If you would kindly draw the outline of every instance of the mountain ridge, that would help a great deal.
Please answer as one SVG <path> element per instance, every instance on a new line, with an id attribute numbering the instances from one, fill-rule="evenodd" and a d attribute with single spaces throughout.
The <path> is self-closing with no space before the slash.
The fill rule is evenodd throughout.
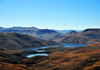
<path id="1" fill-rule="evenodd" d="M 100 42 L 100 29 L 87 29 L 83 30 L 84 31 L 77 33 L 79 34 L 68 36 L 60 42 L 71 43 L 80 43 L 89 44 L 97 42 Z"/>
<path id="2" fill-rule="evenodd" d="M 53 41 L 59 42 L 65 38 L 67 36 L 73 35 L 79 33 L 75 31 L 71 31 L 69 32 L 61 35 L 57 35 L 50 39 Z"/>
<path id="3" fill-rule="evenodd" d="M 46 29 L 39 29 L 35 27 L 18 27 L 6 28 L 2 28 L 1 26 L 0 32 L 3 33 L 15 33 L 26 34 L 31 36 L 36 37 L 40 39 L 48 40 L 54 36 L 58 34 L 61 34 L 57 32 L 52 30 Z"/>

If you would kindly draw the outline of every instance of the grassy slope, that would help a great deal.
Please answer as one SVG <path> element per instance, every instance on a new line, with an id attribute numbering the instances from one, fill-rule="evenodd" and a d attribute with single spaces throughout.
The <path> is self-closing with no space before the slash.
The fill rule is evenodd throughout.
<path id="1" fill-rule="evenodd" d="M 55 54 L 48 59 L 42 62 L 35 65 L 33 65 L 36 70 L 40 70 L 38 69 L 41 68 L 41 70 L 100 70 L 100 49 L 97 49 L 96 47 L 96 50 L 94 44 L 91 44 L 91 46 L 87 45 L 86 47 L 90 47 L 92 46 L 91 51 L 90 48 L 88 49 L 86 48 L 72 51 L 68 51 L 68 50 L 64 52 L 60 52 L 54 53 Z M 97 44 L 99 45 L 95 45 L 98 46 L 100 48 L 100 44 Z"/>
<path id="2" fill-rule="evenodd" d="M 54 55 L 47 57 L 49 56 L 37 56 L 35 57 L 22 59 L 21 63 L 23 64 L 15 64 L 0 62 L 2 65 L 1 67 L 0 65 L 0 69 L 9 70 L 9 68 L 12 69 L 12 68 L 18 70 L 20 69 L 25 70 L 100 70 L 100 43 L 96 43 L 88 45 L 83 48 L 66 48 L 68 49 L 62 48 L 64 49 L 58 48 L 57 51 L 56 49 L 57 48 L 52 48 L 51 50 L 55 49 L 56 51 L 55 51 L 52 53 Z M 49 47 L 48 52 L 50 49 Z"/>

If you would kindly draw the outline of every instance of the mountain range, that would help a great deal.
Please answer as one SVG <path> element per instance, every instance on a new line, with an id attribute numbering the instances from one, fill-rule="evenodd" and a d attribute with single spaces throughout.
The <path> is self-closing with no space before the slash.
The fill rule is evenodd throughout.
<path id="1" fill-rule="evenodd" d="M 60 42 L 71 43 L 78 43 L 89 44 L 97 42 L 100 42 L 100 29 L 87 29 L 83 30 L 83 31 L 78 33 L 74 35 L 67 36 Z"/>
<path id="2" fill-rule="evenodd" d="M 0 32 L 3 33 L 15 33 L 13 32 L 17 33 L 30 35 L 36 37 L 40 39 L 49 40 L 53 39 L 54 38 L 58 35 L 64 36 L 62 35 L 66 36 L 63 34 L 65 34 L 69 32 L 74 31 L 79 32 L 83 30 L 62 30 L 48 29 L 41 29 L 34 27 L 16 27 L 6 28 L 0 27 Z"/>
<path id="3" fill-rule="evenodd" d="M 50 29 L 41 29 L 34 27 L 18 27 L 6 28 L 0 27 L 0 32 L 3 33 L 17 33 L 29 35 L 40 39 L 54 41 L 58 42 L 73 43 L 78 43 L 89 44 L 97 42 L 100 42 L 100 29 L 95 29 L 97 28 L 93 29 L 95 28 L 88 29 L 82 30 L 84 31 L 80 30 L 79 31 L 75 30 L 62 30 L 62 31 L 66 31 L 68 33 L 64 33 L 64 32 L 63 33 L 58 30 Z"/>
<path id="4" fill-rule="evenodd" d="M 45 29 L 39 29 L 35 27 L 18 27 L 6 28 L 0 27 L 0 32 L 3 33 L 17 33 L 30 35 L 34 37 L 36 37 L 40 39 L 48 40 L 54 36 L 60 34 L 60 33 L 53 30 Z"/>

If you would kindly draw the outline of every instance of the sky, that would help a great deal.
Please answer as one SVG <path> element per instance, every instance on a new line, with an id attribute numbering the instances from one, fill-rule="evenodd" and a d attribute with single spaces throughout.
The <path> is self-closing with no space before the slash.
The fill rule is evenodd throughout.
<path id="1" fill-rule="evenodd" d="M 72 29 L 79 30 L 83 30 L 89 28 L 100 28 L 100 0 L 0 0 L 0 27 L 6 27 L 4 28 L 16 26 L 27 27 L 35 27 L 43 29 L 52 29 L 65 30 Z"/>

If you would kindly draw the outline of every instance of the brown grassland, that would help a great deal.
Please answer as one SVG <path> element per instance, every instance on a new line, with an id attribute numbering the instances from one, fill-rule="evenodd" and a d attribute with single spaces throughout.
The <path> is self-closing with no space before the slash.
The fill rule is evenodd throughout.
<path id="1" fill-rule="evenodd" d="M 2 62 L 1 60 L 0 65 L 0 70 L 100 70 L 100 48 L 99 50 L 100 46 L 100 43 L 95 43 L 93 44 L 87 45 L 83 48 L 77 49 L 74 48 L 74 50 L 72 49 L 71 51 L 70 47 L 68 51 L 67 48 L 65 51 L 65 49 L 62 51 L 58 51 L 57 49 L 57 53 L 55 50 L 52 54 L 52 56 L 37 56 L 30 58 L 24 58 L 20 61 L 22 62 L 17 63 L 13 64 L 15 63 Z M 0 59 L 4 59 L 6 57 L 0 56 Z M 10 60 L 10 57 L 9 58 Z"/>

